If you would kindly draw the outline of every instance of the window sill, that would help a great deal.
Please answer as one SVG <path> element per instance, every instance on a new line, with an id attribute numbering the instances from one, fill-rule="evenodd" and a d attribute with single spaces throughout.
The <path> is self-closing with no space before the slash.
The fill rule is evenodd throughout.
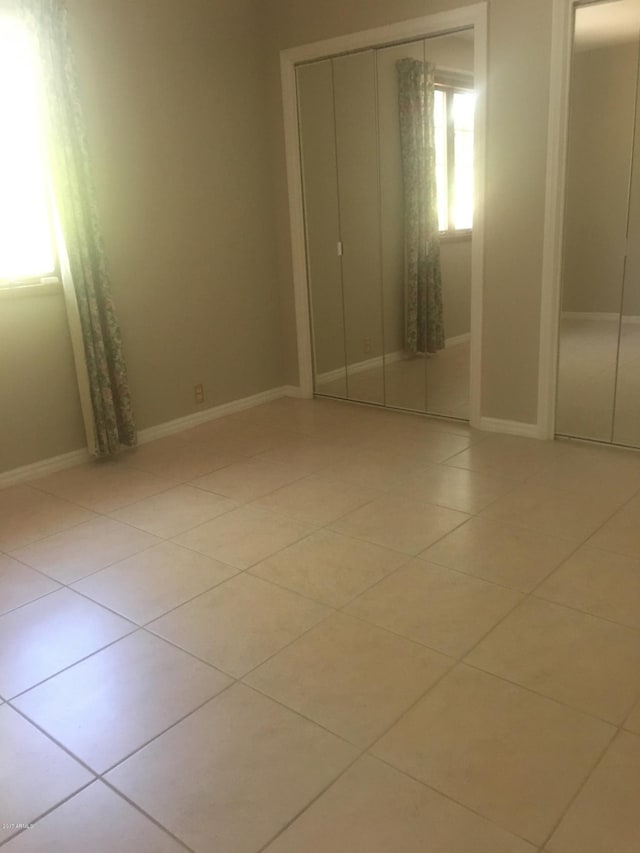
<path id="1" fill-rule="evenodd" d="M 34 296 L 41 296 L 62 293 L 62 284 L 59 278 L 55 276 L 51 276 L 37 280 L 33 280 L 4 284 L 0 284 L 0 299 L 10 299 Z"/>
<path id="2" fill-rule="evenodd" d="M 472 229 L 461 229 L 459 230 L 452 230 L 440 232 L 440 243 L 458 242 L 469 241 L 472 239 Z"/>

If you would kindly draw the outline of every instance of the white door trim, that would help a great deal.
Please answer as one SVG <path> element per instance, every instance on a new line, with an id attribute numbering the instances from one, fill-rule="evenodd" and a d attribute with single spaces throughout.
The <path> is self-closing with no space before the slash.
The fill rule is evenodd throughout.
<path id="1" fill-rule="evenodd" d="M 281 52 L 281 75 L 288 188 L 300 390 L 303 396 L 312 397 L 313 389 L 310 319 L 301 171 L 301 158 L 298 129 L 298 110 L 295 67 L 299 63 L 323 58 L 343 53 L 454 32 L 464 28 L 474 27 L 474 77 L 477 96 L 475 139 L 475 205 L 472 246 L 471 329 L 471 361 L 470 404 L 472 425 L 479 426 L 481 418 L 481 389 L 482 319 L 484 263 L 486 128 L 487 26 L 487 1 L 465 7 L 288 49 Z"/>
<path id="2" fill-rule="evenodd" d="M 550 89 L 544 235 L 543 250 L 538 391 L 538 430 L 540 438 L 553 439 L 555 432 L 557 377 L 564 218 L 566 187 L 569 99 L 574 7 L 580 4 L 574 0 L 554 0 L 553 8 L 550 76 Z"/>

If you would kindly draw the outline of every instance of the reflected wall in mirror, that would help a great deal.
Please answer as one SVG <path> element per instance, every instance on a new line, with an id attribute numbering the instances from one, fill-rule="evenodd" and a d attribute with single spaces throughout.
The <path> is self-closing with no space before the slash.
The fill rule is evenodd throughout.
<path id="1" fill-rule="evenodd" d="M 316 386 L 317 391 L 337 397 L 347 398 L 347 383 L 341 262 L 336 248 L 340 239 L 333 89 L 333 70 L 331 60 L 300 67 L 297 72 L 300 122 L 300 140 L 304 177 L 304 197 L 307 257 Z"/>
<path id="2" fill-rule="evenodd" d="M 471 281 L 471 231 L 473 211 L 473 37 L 470 31 L 350 54 L 301 66 L 297 70 L 303 182 L 316 393 L 464 419 L 469 418 L 469 373 Z"/>
<path id="3" fill-rule="evenodd" d="M 640 0 L 618 0 L 576 8 L 568 136 L 567 187 L 565 215 L 556 430 L 558 434 L 607 442 L 640 444 L 638 390 L 635 367 L 640 366 L 640 296 L 637 292 L 640 267 L 635 246 L 640 242 L 640 198 L 637 152 L 638 72 L 640 57 Z"/>

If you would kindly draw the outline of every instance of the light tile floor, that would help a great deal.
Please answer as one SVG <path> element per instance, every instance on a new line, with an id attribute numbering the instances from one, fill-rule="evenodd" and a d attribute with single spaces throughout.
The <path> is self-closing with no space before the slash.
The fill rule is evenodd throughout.
<path id="1" fill-rule="evenodd" d="M 113 462 L 82 466 L 0 491 L 0 842 L 8 853 L 175 853 L 538 853 L 639 853 L 640 833 L 640 454 L 564 442 L 551 443 L 479 433 L 463 425 L 327 400 L 281 400 L 145 445 Z"/>

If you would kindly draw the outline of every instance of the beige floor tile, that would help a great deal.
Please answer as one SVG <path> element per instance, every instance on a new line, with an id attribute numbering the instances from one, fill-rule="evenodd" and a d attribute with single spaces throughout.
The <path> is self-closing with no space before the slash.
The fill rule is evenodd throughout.
<path id="1" fill-rule="evenodd" d="M 640 737 L 623 732 L 619 734 L 571 806 L 546 847 L 551 853 L 635 853 L 640 849 Z"/>
<path id="2" fill-rule="evenodd" d="M 246 569 L 312 532 L 313 528 L 264 509 L 257 507 L 242 507 L 204 524 L 175 538 L 178 543 L 240 569 Z"/>
<path id="3" fill-rule="evenodd" d="M 265 461 L 258 457 L 237 462 L 208 475 L 194 480 L 192 484 L 200 488 L 221 495 L 242 503 L 250 502 L 274 491 L 305 475 L 296 468 L 283 463 L 274 463 Z"/>
<path id="4" fill-rule="evenodd" d="M 343 741 L 242 685 L 236 685 L 210 702 L 110 773 L 108 780 L 197 852 L 219 851 L 227 853 L 255 853 L 333 780 L 356 755 Z"/>
<path id="5" fill-rule="evenodd" d="M 7 556 L 0 554 L 0 614 L 7 612 L 47 594 L 57 589 L 59 585 L 50 579 L 19 562 Z"/>
<path id="6" fill-rule="evenodd" d="M 415 470 L 416 464 L 405 458 L 400 461 L 396 458 L 382 451 L 355 451 L 349 458 L 336 461 L 323 470 L 323 474 L 329 478 L 376 490 L 385 490 L 397 485 L 411 475 Z"/>
<path id="7" fill-rule="evenodd" d="M 473 665 L 616 724 L 622 723 L 640 693 L 640 633 L 578 611 L 536 599 L 528 599 L 519 606 L 472 651 L 466 660 Z"/>
<path id="8" fill-rule="evenodd" d="M 216 452 L 214 448 L 207 448 L 187 442 L 178 434 L 141 445 L 127 453 L 122 460 L 127 465 L 167 479 L 186 482 L 238 461 L 242 457 L 223 451 Z"/>
<path id="9" fill-rule="evenodd" d="M 150 630 L 236 677 L 240 677 L 296 638 L 326 616 L 328 608 L 255 577 L 241 574 L 166 615 L 148 626 Z"/>
<path id="10" fill-rule="evenodd" d="M 533 478 L 531 482 L 551 488 L 581 493 L 585 492 L 602 494 L 606 492 L 622 500 L 630 499 L 640 488 L 640 456 L 632 452 L 615 448 L 591 447 L 580 445 L 567 445 L 564 453 Z"/>
<path id="11" fill-rule="evenodd" d="M 521 593 L 458 572 L 419 560 L 415 560 L 367 591 L 348 606 L 346 612 L 447 654 L 456 657 L 463 655 L 521 600 Z"/>
<path id="12" fill-rule="evenodd" d="M 22 547 L 59 531 L 67 529 L 94 518 L 94 514 L 65 500 L 48 494 L 26 485 L 19 485 L 0 490 L 0 548 L 6 552 Z"/>
<path id="13" fill-rule="evenodd" d="M 247 683 L 361 747 L 369 744 L 389 726 L 451 666 L 451 660 L 419 645 L 342 614 L 336 613 L 246 677 Z"/>
<path id="14" fill-rule="evenodd" d="M 558 820 L 614 733 L 611 726 L 506 682 L 460 665 L 422 699 L 372 750 L 376 755 L 513 832 L 540 845 Z"/>
<path id="15" fill-rule="evenodd" d="M 205 423 L 179 434 L 181 438 L 189 442 L 193 442 L 216 454 L 227 454 L 244 458 L 250 458 L 279 447 L 297 438 L 297 433 L 281 429 L 255 420 L 255 415 L 247 412 L 244 424 L 234 415 L 216 421 Z"/>
<path id="16" fill-rule="evenodd" d="M 515 488 L 515 481 L 501 477 L 497 477 L 445 465 L 434 465 L 425 469 L 397 487 L 394 492 L 408 497 L 468 513 L 476 513 L 504 494 Z"/>
<path id="17" fill-rule="evenodd" d="M 625 728 L 635 733 L 640 735 L 640 703 L 638 703 L 631 713 L 627 719 L 625 723 Z"/>
<path id="18" fill-rule="evenodd" d="M 339 535 L 328 530 L 321 530 L 271 556 L 251 569 L 251 573 L 334 607 L 340 607 L 397 568 L 408 559 L 406 555 L 366 542 Z"/>
<path id="19" fill-rule="evenodd" d="M 447 460 L 448 465 L 517 480 L 523 480 L 533 475 L 562 455 L 566 448 L 556 442 L 542 442 L 538 440 L 514 436 L 500 435 L 490 435 L 479 442 L 473 444 L 466 450 Z"/>
<path id="20" fill-rule="evenodd" d="M 640 560 L 586 546 L 583 546 L 555 571 L 535 592 L 538 597 L 579 609 L 592 614 L 640 629 Z"/>
<path id="21" fill-rule="evenodd" d="M 322 474 L 308 476 L 270 494 L 258 500 L 256 504 L 292 517 L 299 521 L 313 524 L 324 525 L 336 520 L 350 511 L 371 501 L 379 496 L 380 492 L 369 487 L 354 484 L 328 477 Z"/>
<path id="22" fill-rule="evenodd" d="M 189 485 L 181 485 L 174 488 L 125 507 L 111 514 L 113 518 L 160 537 L 170 538 L 202 524 L 231 510 L 236 507 L 236 503 L 230 500 Z"/>
<path id="23" fill-rule="evenodd" d="M 56 673 L 133 630 L 134 625 L 67 589 L 61 589 L 0 617 L 0 694 L 6 699 L 10 698 Z"/>
<path id="24" fill-rule="evenodd" d="M 93 778 L 90 773 L 15 711 L 7 705 L 0 706 L 0 787 L 2 798 L 0 809 L 0 843 L 18 831 L 11 825 L 29 823 L 86 784 Z"/>
<path id="25" fill-rule="evenodd" d="M 160 541 L 157 537 L 132 527 L 104 517 L 97 517 L 92 520 L 46 538 L 13 552 L 18 559 L 48 574 L 60 582 L 69 584 L 85 576 L 145 549 Z"/>
<path id="26" fill-rule="evenodd" d="M 527 592 L 531 590 L 567 557 L 576 547 L 576 542 L 546 535 L 520 527 L 478 518 L 468 521 L 421 554 L 424 559 L 498 583 Z"/>
<path id="27" fill-rule="evenodd" d="M 621 500 L 609 494 L 569 492 L 526 483 L 498 500 L 481 512 L 481 517 L 504 521 L 552 535 L 583 541 L 602 525 L 619 507 Z"/>
<path id="28" fill-rule="evenodd" d="M 289 466 L 292 471 L 296 470 L 305 475 L 317 472 L 349 456 L 351 451 L 338 440 L 327 440 L 321 437 L 313 436 L 297 436 L 291 440 L 261 454 L 259 458 L 266 462 Z"/>
<path id="29" fill-rule="evenodd" d="M 618 552 L 636 558 L 640 558 L 640 525 L 638 521 L 640 517 L 640 497 L 636 497 L 616 513 L 589 541 L 590 545 L 607 550 Z"/>
<path id="30" fill-rule="evenodd" d="M 96 781 L 38 822 L 29 830 L 14 838 L 5 848 L 6 853 L 50 853 L 55 850 L 64 853 L 113 853 L 118 850 L 124 853 L 183 853 L 185 848 L 172 839 L 169 835 L 100 781 Z"/>
<path id="31" fill-rule="evenodd" d="M 235 574 L 236 570 L 211 558 L 170 542 L 163 542 L 143 552 L 113 565 L 74 584 L 74 588 L 83 594 L 119 613 L 139 624 L 144 624 L 222 582 Z"/>
<path id="32" fill-rule="evenodd" d="M 418 467 L 443 462 L 470 447 L 471 441 L 469 437 L 439 430 L 431 429 L 419 437 L 385 433 L 379 436 L 374 436 L 371 440 L 365 439 L 364 444 L 371 450 L 387 456 L 399 463 L 403 462 L 412 465 L 412 471 Z"/>
<path id="33" fill-rule="evenodd" d="M 396 851 L 403 853 L 437 853 L 536 853 L 529 844 L 370 756 L 363 756 L 266 849 L 265 853 L 301 853 L 306 850 L 318 853 L 385 853 Z"/>
<path id="34" fill-rule="evenodd" d="M 103 773 L 233 682 L 228 677 L 171 645 L 143 631 L 139 630 L 20 696 L 15 702 L 17 708 L 96 772 Z"/>
<path id="35" fill-rule="evenodd" d="M 386 495 L 350 513 L 330 526 L 337 532 L 363 539 L 412 555 L 416 555 L 468 519 L 468 515 L 452 510 L 418 501 L 410 498 L 396 495 Z"/>
<path id="36" fill-rule="evenodd" d="M 100 513 L 106 513 L 166 490 L 176 485 L 174 481 L 132 468 L 121 461 L 109 461 L 89 463 L 55 473 L 33 482 L 34 486 L 43 491 Z"/>

